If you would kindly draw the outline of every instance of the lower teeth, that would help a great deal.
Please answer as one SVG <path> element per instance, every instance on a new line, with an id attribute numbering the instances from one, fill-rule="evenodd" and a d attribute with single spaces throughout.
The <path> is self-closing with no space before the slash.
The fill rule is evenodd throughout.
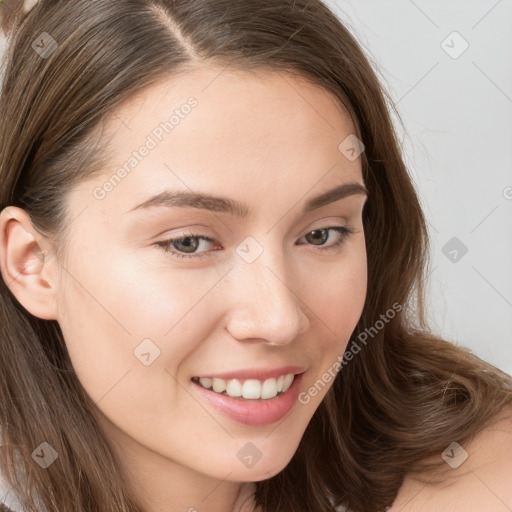
<path id="1" fill-rule="evenodd" d="M 230 395 L 228 395 L 226 391 L 221 392 L 223 393 L 216 393 L 218 394 L 232 398 L 238 399 L 249 400 L 269 400 L 273 398 L 275 398 L 281 394 L 283 393 L 281 392 L 277 393 L 277 395 L 271 398 L 256 398 L 258 399 L 252 398 L 244 398 L 243 395 L 234 397 Z M 214 390 L 210 388 L 209 390 L 213 391 Z"/>

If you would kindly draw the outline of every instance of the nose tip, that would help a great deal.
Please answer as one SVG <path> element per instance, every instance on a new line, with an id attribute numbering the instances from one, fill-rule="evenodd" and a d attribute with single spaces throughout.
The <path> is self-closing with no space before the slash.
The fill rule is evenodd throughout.
<path id="1" fill-rule="evenodd" d="M 309 328 L 309 320 L 303 310 L 303 300 L 269 267 L 265 267 L 263 279 L 260 275 L 251 285 L 249 281 L 239 282 L 236 287 L 239 291 L 241 286 L 244 291 L 237 294 L 235 304 L 231 313 L 227 328 L 231 335 L 238 340 L 256 339 L 263 340 L 272 345 L 282 345 L 290 342 Z"/>

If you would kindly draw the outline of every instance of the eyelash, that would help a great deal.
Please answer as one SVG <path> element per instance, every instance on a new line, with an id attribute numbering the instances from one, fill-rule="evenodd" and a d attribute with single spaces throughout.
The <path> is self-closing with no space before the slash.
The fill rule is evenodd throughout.
<path id="1" fill-rule="evenodd" d="M 179 242 L 191 238 L 211 242 L 215 240 L 206 236 L 191 234 L 193 233 L 188 233 L 178 238 L 173 238 L 156 242 L 155 245 L 161 247 L 165 253 L 169 253 L 173 256 L 180 258 L 185 258 L 189 259 L 194 258 L 202 258 L 207 256 L 209 252 L 201 253 L 192 253 L 189 255 L 169 248 L 172 243 Z M 319 249 L 324 251 L 339 249 L 350 235 L 355 232 L 352 228 L 345 226 L 327 226 L 312 230 L 305 234 L 309 234 L 315 231 L 333 230 L 341 234 L 341 236 L 339 240 L 333 244 L 323 249 Z M 321 248 L 325 246 L 317 246 Z"/>

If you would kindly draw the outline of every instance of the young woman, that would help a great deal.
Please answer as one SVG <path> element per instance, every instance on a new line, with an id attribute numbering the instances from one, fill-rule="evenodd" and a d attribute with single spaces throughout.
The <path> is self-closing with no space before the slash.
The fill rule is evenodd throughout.
<path id="1" fill-rule="evenodd" d="M 427 231 L 418 198 L 405 167 L 380 84 L 359 45 L 320 0 L 68 0 L 41 0 L 15 23 L 6 57 L 0 102 L 0 372 L 1 470 L 13 511 L 116 512 L 300 512 L 408 510 L 511 510 L 512 392 L 510 377 L 459 347 L 430 333 L 423 317 L 423 287 L 428 259 Z"/>

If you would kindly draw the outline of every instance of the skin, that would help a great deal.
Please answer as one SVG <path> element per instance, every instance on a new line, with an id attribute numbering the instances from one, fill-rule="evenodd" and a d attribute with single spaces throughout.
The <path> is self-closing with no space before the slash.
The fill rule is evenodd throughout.
<path id="1" fill-rule="evenodd" d="M 468 455 L 467 459 L 458 467 L 451 468 L 447 464 L 426 478 L 427 482 L 421 481 L 414 475 L 407 475 L 389 512 L 413 512 L 450 511 L 479 512 L 483 511 L 508 512 L 512 511 L 512 490 L 510 485 L 512 472 L 512 411 L 509 407 L 470 441 L 462 446 Z M 428 462 L 438 463 L 440 456 L 429 458 Z"/>
<path id="2" fill-rule="evenodd" d="M 20 302 L 32 315 L 59 321 L 78 378 L 98 407 L 97 417 L 127 467 L 149 512 L 207 510 L 211 512 L 238 511 L 243 500 L 254 488 L 254 483 L 277 474 L 289 463 L 312 416 L 332 384 L 332 380 L 306 404 L 297 403 L 286 418 L 269 426 L 241 425 L 218 412 L 192 392 L 191 377 L 251 367 L 276 367 L 292 363 L 306 367 L 302 391 L 317 383 L 343 352 L 363 310 L 367 284 L 366 251 L 362 217 L 365 195 L 352 195 L 303 215 L 302 206 L 309 199 L 340 184 L 352 182 L 363 184 L 360 158 L 350 161 L 337 147 L 355 129 L 348 115 L 330 93 L 295 77 L 278 73 L 252 74 L 205 67 L 161 82 L 132 100 L 105 122 L 105 136 L 113 135 L 106 173 L 78 186 L 66 197 L 69 219 L 73 219 L 68 252 L 62 265 L 51 256 L 43 266 L 41 254 L 50 251 L 50 242 L 34 230 L 25 211 L 10 206 L 0 216 L 2 275 Z M 128 213 L 130 209 L 164 189 L 211 193 L 243 202 L 253 212 L 244 219 L 226 213 L 184 208 L 157 207 Z M 101 201 L 92 194 L 142 145 L 154 128 L 192 95 L 199 105 Z M 183 238 L 188 232 L 213 238 L 214 242 L 201 242 L 197 251 L 207 256 L 187 259 L 173 256 L 154 244 L 169 238 Z M 147 337 L 160 349 L 160 356 L 147 367 L 132 352 Z M 250 235 L 264 250 L 256 260 L 248 264 L 235 250 Z M 333 244 L 342 237 L 334 229 L 325 233 L 328 239 L 316 243 L 309 233 L 327 226 L 349 226 L 353 231 L 338 249 Z M 250 441 L 261 453 L 261 459 L 250 469 L 240 462 L 236 453 Z"/>

